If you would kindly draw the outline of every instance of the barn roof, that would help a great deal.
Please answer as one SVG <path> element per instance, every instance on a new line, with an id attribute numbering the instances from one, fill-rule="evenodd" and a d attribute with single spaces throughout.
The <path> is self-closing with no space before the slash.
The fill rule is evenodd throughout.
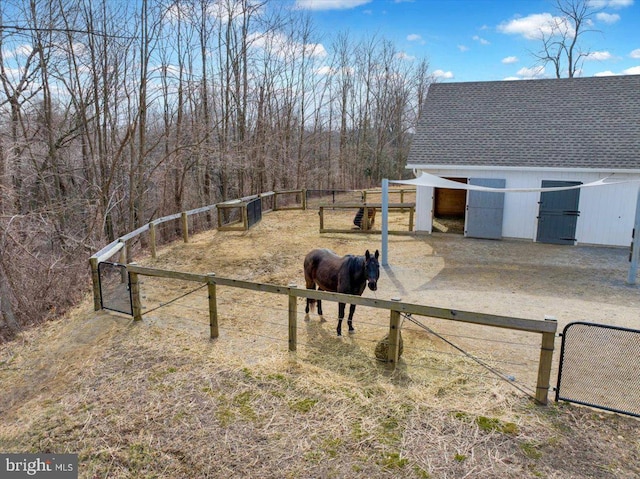
<path id="1" fill-rule="evenodd" d="M 553 168 L 640 169 L 640 75 L 513 81 L 455 83 L 434 83 L 430 87 L 408 158 L 407 167 L 442 166 Z"/>

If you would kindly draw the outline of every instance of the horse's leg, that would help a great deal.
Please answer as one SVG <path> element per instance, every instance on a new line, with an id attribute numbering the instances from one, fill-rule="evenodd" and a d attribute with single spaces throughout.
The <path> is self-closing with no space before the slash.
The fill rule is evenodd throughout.
<path id="1" fill-rule="evenodd" d="M 345 310 L 345 303 L 339 303 L 339 315 L 337 329 L 337 336 L 342 336 L 342 322 L 344 318 Z"/>
<path id="2" fill-rule="evenodd" d="M 322 305 L 322 304 L 321 300 L 317 300 L 317 311 L 319 316 L 320 322 L 324 322 L 326 321 L 323 316 Z"/>
<path id="3" fill-rule="evenodd" d="M 353 327 L 353 318 L 356 307 L 356 305 L 351 303 L 350 307 L 349 314 L 347 322 L 349 330 L 349 333 L 354 333 L 355 329 Z"/>
<path id="4" fill-rule="evenodd" d="M 306 298 L 305 315 L 304 319 L 305 321 L 309 321 L 310 320 L 310 316 L 309 314 L 310 310 L 310 306 L 312 302 L 313 301 L 309 298 Z"/>

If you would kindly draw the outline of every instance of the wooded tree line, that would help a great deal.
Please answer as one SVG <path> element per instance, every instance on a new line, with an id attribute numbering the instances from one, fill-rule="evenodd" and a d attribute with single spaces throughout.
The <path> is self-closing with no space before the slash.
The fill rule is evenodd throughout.
<path id="1" fill-rule="evenodd" d="M 407 59 L 387 40 L 374 36 L 356 41 L 346 32 L 318 40 L 311 19 L 277 0 L 28 0 L 2 0 L 0 14 L 0 338 L 10 336 L 21 324 L 44 319 L 75 302 L 89 287 L 87 257 L 112 240 L 160 216 L 255 193 L 287 188 L 361 188 L 379 184 L 382 177 L 402 177 L 412 134 L 431 78 L 427 62 Z"/>

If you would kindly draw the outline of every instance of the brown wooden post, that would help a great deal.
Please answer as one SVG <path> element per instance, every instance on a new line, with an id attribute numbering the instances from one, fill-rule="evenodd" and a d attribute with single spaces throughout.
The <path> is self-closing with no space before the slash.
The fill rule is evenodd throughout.
<path id="1" fill-rule="evenodd" d="M 320 223 L 320 232 L 323 232 L 324 228 L 324 207 L 322 206 L 319 207 Z"/>
<path id="2" fill-rule="evenodd" d="M 288 320 L 288 324 L 289 336 L 288 340 L 289 346 L 288 348 L 290 352 L 295 352 L 297 349 L 297 296 L 294 295 L 290 289 L 288 299 L 288 309 L 289 313 Z M 294 288 L 298 285 L 294 284 L 290 284 L 288 288 Z"/>
<path id="3" fill-rule="evenodd" d="M 100 286 L 98 266 L 98 259 L 94 257 L 90 257 L 90 262 L 92 282 L 94 303 L 94 310 L 98 311 L 102 309 L 101 301 Z"/>
<path id="4" fill-rule="evenodd" d="M 151 222 L 150 225 L 150 241 L 151 255 L 153 259 L 155 259 L 157 254 L 156 245 L 156 226 L 155 222 Z"/>
<path id="5" fill-rule="evenodd" d="M 400 311 L 391 310 L 390 315 L 390 320 L 387 355 L 387 366 L 389 370 L 394 370 L 397 364 L 399 356 L 400 323 Z"/>
<path id="6" fill-rule="evenodd" d="M 119 263 L 123 265 L 127 263 L 127 242 L 125 241 L 121 250 L 120 251 Z M 126 283 L 128 280 L 128 275 L 125 267 L 121 270 L 121 283 Z"/>
<path id="7" fill-rule="evenodd" d="M 302 209 L 305 210 L 307 209 L 307 191 L 306 189 L 302 189 Z"/>
<path id="8" fill-rule="evenodd" d="M 241 207 L 242 220 L 243 224 L 244 230 L 248 230 L 249 229 L 248 222 L 248 213 L 247 204 L 243 203 Z"/>
<path id="9" fill-rule="evenodd" d="M 363 209 L 363 216 L 362 220 L 361 227 L 364 230 L 370 230 L 369 214 L 368 212 L 369 208 L 365 205 Z"/>
<path id="10" fill-rule="evenodd" d="M 208 299 L 209 305 L 210 327 L 210 338 L 214 339 L 219 337 L 218 320 L 217 310 L 216 289 L 216 285 L 213 280 L 215 276 L 214 272 L 208 275 Z"/>
<path id="11" fill-rule="evenodd" d="M 275 211 L 277 211 L 277 200 L 278 194 L 275 190 L 274 192 L 273 207 L 274 212 Z"/>
<path id="12" fill-rule="evenodd" d="M 550 379 L 555 339 L 555 332 L 544 332 L 542 335 L 542 341 L 540 355 L 538 374 L 535 399 L 537 404 L 546 405 L 548 401 L 548 392 L 550 385 Z M 545 317 L 545 321 L 552 321 L 556 322 L 556 319 Z"/>
<path id="13" fill-rule="evenodd" d="M 129 272 L 130 283 L 130 287 L 132 306 L 132 312 L 134 321 L 138 321 L 142 320 L 140 292 L 139 277 L 137 273 L 133 272 Z"/>
<path id="14" fill-rule="evenodd" d="M 413 229 L 414 216 L 415 208 L 413 205 L 411 208 L 410 206 L 409 217 L 409 231 L 413 231 L 414 227 Z"/>
<path id="15" fill-rule="evenodd" d="M 188 243 L 188 216 L 186 212 L 181 212 L 182 234 L 184 243 Z"/>

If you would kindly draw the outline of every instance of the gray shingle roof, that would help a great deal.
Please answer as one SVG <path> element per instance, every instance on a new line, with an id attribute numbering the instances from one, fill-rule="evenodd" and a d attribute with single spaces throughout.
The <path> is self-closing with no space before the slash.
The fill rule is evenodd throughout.
<path id="1" fill-rule="evenodd" d="M 516 81 L 453 83 L 431 84 L 410 152 L 406 166 L 431 165 L 534 167 L 614 169 L 640 169 L 640 75 Z"/>

